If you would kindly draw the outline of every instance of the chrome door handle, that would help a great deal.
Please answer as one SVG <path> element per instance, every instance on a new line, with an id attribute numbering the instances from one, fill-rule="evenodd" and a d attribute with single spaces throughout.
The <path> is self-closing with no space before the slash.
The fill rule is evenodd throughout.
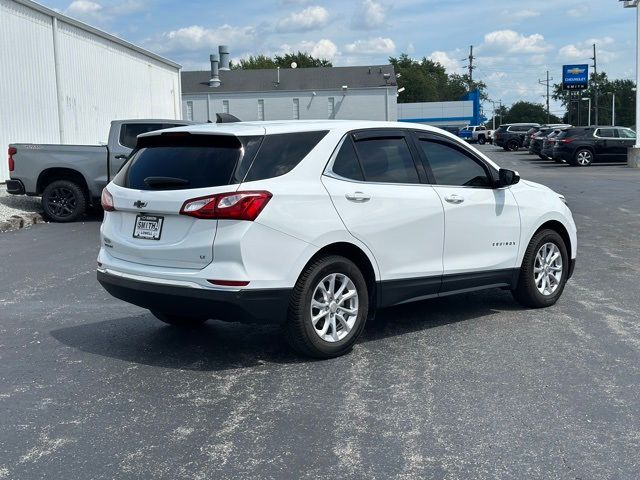
<path id="1" fill-rule="evenodd" d="M 353 193 L 349 193 L 345 194 L 345 196 L 348 200 L 361 203 L 369 201 L 371 197 L 363 192 L 357 191 Z"/>
<path id="2" fill-rule="evenodd" d="M 464 202 L 464 198 L 462 196 L 455 194 L 445 195 L 445 200 L 449 203 L 455 204 L 459 204 Z"/>

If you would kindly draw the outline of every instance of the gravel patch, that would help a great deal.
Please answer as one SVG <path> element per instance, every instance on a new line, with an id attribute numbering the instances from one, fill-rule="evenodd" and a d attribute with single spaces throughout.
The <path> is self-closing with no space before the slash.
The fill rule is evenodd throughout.
<path id="1" fill-rule="evenodd" d="M 22 228 L 29 226 L 35 223 L 39 223 L 43 222 L 40 197 L 30 197 L 23 195 L 12 195 L 7 193 L 5 184 L 0 184 L 0 232 Z"/>

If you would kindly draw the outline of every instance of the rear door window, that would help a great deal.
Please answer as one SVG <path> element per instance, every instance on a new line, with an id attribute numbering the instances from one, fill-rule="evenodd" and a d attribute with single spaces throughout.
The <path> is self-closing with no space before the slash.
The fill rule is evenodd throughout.
<path id="1" fill-rule="evenodd" d="M 393 137 L 391 138 L 368 138 L 356 142 L 356 149 L 364 174 L 365 180 L 369 182 L 394 183 L 406 183 L 415 184 L 421 182 L 409 147 L 404 137 Z"/>
<path id="2" fill-rule="evenodd" d="M 265 137 L 253 162 L 249 165 L 243 160 L 237 176 L 241 178 L 244 170 L 248 171 L 242 182 L 254 181 L 276 177 L 286 174 L 298 165 L 315 147 L 326 135 L 328 131 L 319 131 L 301 132 L 281 134 L 272 134 Z"/>
<path id="3" fill-rule="evenodd" d="M 119 143 L 123 146 L 132 149 L 136 148 L 137 136 L 141 134 L 159 130 L 181 126 L 184 124 L 156 123 L 131 123 L 127 124 L 122 124 L 119 137 Z"/>
<path id="4" fill-rule="evenodd" d="M 364 181 L 364 176 L 354 148 L 353 143 L 350 137 L 346 137 L 335 159 L 332 169 L 332 172 L 344 178 L 359 181 Z"/>
<path id="5" fill-rule="evenodd" d="M 114 178 L 114 183 L 123 187 L 142 190 L 178 190 L 220 186 L 232 183 L 233 174 L 239 161 L 244 157 L 253 156 L 262 137 L 240 137 L 217 135 L 192 135 L 187 134 L 175 136 L 162 135 L 142 138 L 139 146 L 125 166 Z"/>

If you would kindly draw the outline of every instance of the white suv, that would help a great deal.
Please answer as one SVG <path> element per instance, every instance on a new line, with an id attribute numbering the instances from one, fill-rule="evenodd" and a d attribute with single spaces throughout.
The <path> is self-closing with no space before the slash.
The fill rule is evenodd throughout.
<path id="1" fill-rule="evenodd" d="M 113 296 L 150 310 L 159 319 L 172 325 L 193 326 L 210 319 L 281 324 L 292 347 L 305 354 L 324 358 L 345 354 L 359 338 L 366 321 L 378 308 L 462 292 L 493 287 L 510 288 L 518 302 L 531 308 L 554 305 L 573 271 L 576 255 L 576 226 L 562 196 L 541 185 L 519 179 L 518 173 L 501 168 L 465 142 L 442 130 L 422 125 L 357 121 L 296 121 L 198 125 L 142 134 L 129 161 L 102 193 L 103 219 L 97 278 Z"/>

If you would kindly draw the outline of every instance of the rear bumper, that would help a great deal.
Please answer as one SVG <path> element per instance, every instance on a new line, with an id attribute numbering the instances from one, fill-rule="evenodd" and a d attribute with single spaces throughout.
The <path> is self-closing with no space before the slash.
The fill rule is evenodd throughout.
<path id="1" fill-rule="evenodd" d="M 26 193 L 25 188 L 21 180 L 13 179 L 8 179 L 6 183 L 7 192 L 11 194 L 18 195 L 23 195 Z"/>
<path id="2" fill-rule="evenodd" d="M 218 290 L 177 286 L 140 281 L 113 275 L 97 270 L 97 278 L 100 283 L 112 296 L 132 304 L 148 309 L 170 314 L 209 318 L 225 321 L 248 323 L 281 324 L 286 320 L 289 299 L 291 289 L 270 289 Z"/>

